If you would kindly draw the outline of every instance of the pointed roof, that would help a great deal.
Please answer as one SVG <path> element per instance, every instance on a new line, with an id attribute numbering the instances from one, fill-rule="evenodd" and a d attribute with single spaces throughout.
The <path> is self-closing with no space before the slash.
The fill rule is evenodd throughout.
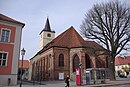
<path id="1" fill-rule="evenodd" d="M 46 22 L 44 29 L 40 32 L 40 34 L 44 31 L 51 32 L 55 32 L 53 31 L 52 31 L 50 25 L 48 16 Z"/>
<path id="2" fill-rule="evenodd" d="M 86 47 L 91 48 L 97 50 L 106 50 L 101 46 L 96 43 L 97 42 L 91 41 L 85 41 L 74 28 L 72 25 L 71 27 L 62 33 L 54 39 L 43 48 L 40 52 L 40 53 L 52 47 L 57 47 L 72 48 Z"/>
<path id="3" fill-rule="evenodd" d="M 25 24 L 24 23 L 17 21 L 11 18 L 4 15 L 0 13 L 0 20 L 3 20 L 15 23 L 22 24 L 24 28 Z"/>
<path id="4" fill-rule="evenodd" d="M 56 38 L 51 42 L 53 42 L 53 46 L 57 46 L 70 48 L 75 47 L 80 47 L 84 46 L 85 43 L 84 40 L 78 33 L 74 28 L 72 25 L 71 27 L 61 34 Z"/>
<path id="5" fill-rule="evenodd" d="M 51 29 L 48 17 L 47 16 L 46 25 L 45 23 L 45 28 L 42 30 L 46 31 L 50 31 L 51 33 Z"/>

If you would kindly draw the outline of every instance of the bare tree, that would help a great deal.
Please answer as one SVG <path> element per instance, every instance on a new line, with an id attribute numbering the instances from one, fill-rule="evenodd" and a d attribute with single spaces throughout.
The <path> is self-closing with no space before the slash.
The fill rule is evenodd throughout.
<path id="1" fill-rule="evenodd" d="M 94 5 L 92 9 L 87 13 L 86 14 L 83 23 L 82 21 L 81 30 L 81 34 L 85 37 L 89 39 L 95 39 L 103 45 L 110 53 L 110 57 L 108 61 L 108 65 L 110 70 L 111 70 L 111 80 L 115 80 L 115 66 L 114 68 L 115 63 L 115 59 L 116 55 L 117 55 L 123 50 L 128 49 L 128 44 L 130 40 L 130 7 L 126 7 L 126 5 L 121 3 L 122 2 L 116 1 L 111 1 L 111 2 L 99 4 Z"/>

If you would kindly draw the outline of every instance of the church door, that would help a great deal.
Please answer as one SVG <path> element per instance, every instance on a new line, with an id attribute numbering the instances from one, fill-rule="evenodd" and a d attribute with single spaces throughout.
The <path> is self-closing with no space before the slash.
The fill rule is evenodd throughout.
<path id="1" fill-rule="evenodd" d="M 86 69 L 89 68 L 91 68 L 90 58 L 88 54 L 85 54 L 85 57 Z"/>

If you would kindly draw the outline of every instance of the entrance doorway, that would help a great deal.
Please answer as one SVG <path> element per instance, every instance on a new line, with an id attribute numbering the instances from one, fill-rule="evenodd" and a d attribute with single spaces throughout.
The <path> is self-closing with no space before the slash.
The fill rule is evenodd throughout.
<path id="1" fill-rule="evenodd" d="M 86 69 L 89 68 L 91 68 L 90 58 L 88 54 L 85 54 L 85 59 Z"/>
<path id="2" fill-rule="evenodd" d="M 79 66 L 79 58 L 77 54 L 76 54 L 73 59 L 73 72 L 76 72 L 76 68 L 80 67 Z"/>

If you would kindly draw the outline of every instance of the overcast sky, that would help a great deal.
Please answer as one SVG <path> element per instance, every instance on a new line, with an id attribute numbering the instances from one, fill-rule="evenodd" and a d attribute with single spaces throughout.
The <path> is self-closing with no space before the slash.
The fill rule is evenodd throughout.
<path id="1" fill-rule="evenodd" d="M 40 47 L 40 38 L 39 34 L 44 27 L 45 25 L 46 19 L 48 16 L 50 21 L 51 27 L 51 29 L 55 31 L 56 32 L 56 36 L 58 35 L 67 29 L 71 26 L 75 26 L 74 27 L 79 33 L 80 27 L 81 23 L 82 25 L 82 20 L 83 20 L 85 16 L 84 16 L 86 12 L 90 9 L 91 9 L 94 4 L 99 3 L 110 1 L 111 0 L 0 0 L 0 13 L 1 13 L 12 18 L 17 20 L 18 21 L 25 23 L 25 26 L 23 30 L 21 48 L 23 48 L 24 47 L 26 51 L 25 59 L 29 59 L 35 55 L 38 51 Z M 130 0 L 122 0 L 120 1 L 125 1 L 126 3 L 130 5 Z"/>

